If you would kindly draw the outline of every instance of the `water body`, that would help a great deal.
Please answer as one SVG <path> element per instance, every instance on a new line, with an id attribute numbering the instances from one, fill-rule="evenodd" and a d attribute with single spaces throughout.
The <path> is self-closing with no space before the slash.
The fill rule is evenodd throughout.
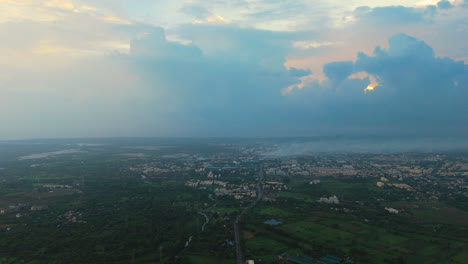
<path id="1" fill-rule="evenodd" d="M 263 223 L 269 225 L 274 226 L 282 224 L 283 223 L 274 219 L 270 219 L 272 220 L 268 220 Z"/>
<path id="2" fill-rule="evenodd" d="M 210 223 L 209 222 L 209 219 L 207 215 L 206 214 L 202 212 L 199 212 L 197 213 L 205 217 L 205 222 L 203 223 L 201 227 L 201 231 L 204 232 L 206 224 Z M 186 240 L 185 247 L 188 247 L 193 238 L 193 236 L 190 236 L 188 240 L 187 242 Z"/>
<path id="3" fill-rule="evenodd" d="M 190 236 L 188 240 L 185 244 L 185 248 L 189 246 L 189 245 L 192 240 L 193 236 Z"/>
<path id="4" fill-rule="evenodd" d="M 205 221 L 201 228 L 202 233 L 203 232 L 205 228 L 206 224 L 208 224 L 209 220 L 208 216 L 204 213 L 200 212 L 198 212 L 198 214 L 203 215 L 205 217 Z"/>
<path id="5" fill-rule="evenodd" d="M 62 150 L 53 152 L 49 152 L 34 154 L 29 155 L 20 157 L 18 157 L 18 160 L 22 160 L 41 159 L 56 156 L 61 155 L 68 154 L 87 153 L 87 151 L 82 151 L 78 149 L 70 149 L 66 150 Z"/>

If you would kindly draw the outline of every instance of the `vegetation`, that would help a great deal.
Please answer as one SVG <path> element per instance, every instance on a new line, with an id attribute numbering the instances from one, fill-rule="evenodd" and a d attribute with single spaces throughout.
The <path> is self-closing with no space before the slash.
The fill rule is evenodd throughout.
<path id="1" fill-rule="evenodd" d="M 0 264 L 13 263 L 194 263 L 235 263 L 233 223 L 242 206 L 246 206 L 256 198 L 214 195 L 219 185 L 209 183 L 192 186 L 187 184 L 208 181 L 222 181 L 225 188 L 254 188 L 258 173 L 250 158 L 243 169 L 214 169 L 211 174 L 202 169 L 207 163 L 205 156 L 210 156 L 210 165 L 223 166 L 227 163 L 244 159 L 253 152 L 242 144 L 237 147 L 212 140 L 195 142 L 157 141 L 148 147 L 137 139 L 129 140 L 106 141 L 102 144 L 75 146 L 80 141 L 54 141 L 36 145 L 28 142 L 17 145 L 10 143 L 1 145 L 4 151 L 0 151 L 0 209 L 14 208 L 0 216 Z M 328 254 L 351 258 L 361 263 L 468 263 L 468 199 L 463 187 L 454 186 L 452 182 L 464 182 L 463 176 L 431 178 L 427 176 L 399 178 L 387 175 L 385 171 L 370 170 L 378 176 L 344 175 L 325 176 L 307 175 L 268 175 L 264 182 L 279 182 L 288 188 L 266 188 L 264 199 L 244 215 L 240 223 L 245 259 L 253 259 L 258 263 L 277 263 L 277 256 L 285 252 L 319 257 Z M 341 166 L 337 160 L 346 160 L 346 156 L 325 157 L 325 161 L 313 156 L 298 158 L 298 165 L 310 162 L 333 168 Z M 52 152 L 62 149 L 70 143 L 81 151 L 76 153 L 32 159 L 17 159 L 33 153 Z M 449 172 L 442 161 L 425 161 L 418 166 Z M 365 154 L 357 156 L 354 168 L 366 168 L 365 160 L 375 161 L 375 156 Z M 390 184 L 408 184 L 415 188 L 411 190 L 388 185 L 376 187 L 381 176 L 387 177 Z M 339 203 L 320 203 L 318 199 L 337 195 Z M 450 154 L 447 158 L 457 160 L 454 164 L 463 164 L 458 160 L 466 154 Z M 270 226 L 264 222 L 273 218 L 282 224 Z M 263 161 L 279 167 L 283 160 Z M 398 214 L 391 213 L 384 208 L 398 208 Z M 312 185 L 311 180 L 321 180 Z"/>

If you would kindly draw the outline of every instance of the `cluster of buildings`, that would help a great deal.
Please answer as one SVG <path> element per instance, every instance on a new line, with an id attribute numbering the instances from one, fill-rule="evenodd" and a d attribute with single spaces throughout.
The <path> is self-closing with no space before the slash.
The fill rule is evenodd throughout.
<path id="1" fill-rule="evenodd" d="M 147 166 L 143 166 L 145 167 L 132 167 L 128 169 L 131 171 L 136 172 L 149 173 L 153 173 L 157 174 L 160 173 L 169 172 L 172 170 L 169 168 L 163 168 Z"/>
<path id="2" fill-rule="evenodd" d="M 215 180 L 190 180 L 185 182 L 185 186 L 193 187 L 195 188 L 200 187 L 198 188 L 206 189 L 206 188 L 214 185 L 222 188 L 215 188 L 213 193 L 217 196 L 232 196 L 236 199 L 251 198 L 256 198 L 256 193 L 255 184 L 251 183 L 234 184 L 223 181 Z"/>
<path id="3" fill-rule="evenodd" d="M 354 176 L 358 174 L 358 171 L 353 168 L 353 167 L 349 165 L 345 165 L 337 168 L 333 167 L 315 167 L 309 168 L 309 171 L 310 175 L 319 176 L 319 177 L 336 176 Z"/>
<path id="4" fill-rule="evenodd" d="M 422 176 L 420 177 L 415 177 L 398 180 L 408 182 L 406 183 L 390 183 L 381 181 L 377 182 L 377 187 L 382 187 L 386 186 L 405 190 L 409 191 L 408 196 L 410 196 L 417 200 L 439 201 L 442 196 L 446 199 L 455 199 L 456 195 L 461 195 L 468 196 L 468 178 L 462 177 L 450 177 L 452 178 L 437 176 Z"/>
<path id="5" fill-rule="evenodd" d="M 448 189 L 457 190 L 457 189 L 462 190 L 468 191 L 468 185 L 467 180 L 463 179 L 455 179 L 446 183 L 446 185 Z"/>
<path id="6" fill-rule="evenodd" d="M 468 158 L 461 155 L 460 156 L 432 155 L 425 155 L 396 154 L 392 155 L 380 155 L 374 158 L 370 165 L 382 173 L 394 177 L 415 177 L 426 176 L 449 177 L 464 177 L 468 176 Z"/>
<path id="7" fill-rule="evenodd" d="M 70 185 L 52 184 L 45 184 L 40 187 L 39 186 L 36 190 L 40 192 L 52 192 L 57 189 L 63 189 L 70 190 L 75 188 L 75 186 Z"/>
<path id="8" fill-rule="evenodd" d="M 227 171 L 236 172 L 240 170 L 245 170 L 258 169 L 258 161 L 253 159 L 251 156 L 238 158 L 237 156 L 230 156 L 226 154 L 221 154 L 217 156 L 209 157 L 183 154 L 177 155 L 166 155 L 162 156 L 162 159 L 147 163 L 142 164 L 129 168 L 130 171 L 135 172 L 149 174 L 158 174 L 180 172 L 188 173 L 193 172 L 205 175 L 211 178 L 219 178 L 222 171 Z"/>
<path id="9" fill-rule="evenodd" d="M 273 190 L 277 191 L 288 190 L 287 184 L 286 186 L 283 182 L 273 181 L 268 181 L 263 184 L 264 191 L 265 190 Z"/>
<path id="10" fill-rule="evenodd" d="M 82 213 L 77 211 L 70 210 L 60 217 L 65 221 L 61 224 L 72 223 L 87 223 L 87 221 L 82 220 Z M 59 223 L 58 228 L 60 225 Z"/>
<path id="11" fill-rule="evenodd" d="M 15 205 L 11 205 L 6 208 L 0 208 L 0 214 L 3 214 L 14 213 L 27 210 L 36 211 L 44 210 L 48 209 L 48 205 L 34 205 L 30 207 L 29 205 L 23 204 L 19 204 Z"/>
<path id="12" fill-rule="evenodd" d="M 280 162 L 272 163 L 268 164 L 268 167 L 265 174 L 272 176 L 314 176 L 321 177 L 342 175 L 343 176 L 354 176 L 358 174 L 358 170 L 357 170 L 352 166 L 348 164 L 338 163 L 328 163 L 313 161 L 309 161 L 300 163 L 295 159 L 291 159 L 287 160 L 284 160 Z"/>
<path id="13" fill-rule="evenodd" d="M 468 176 L 468 158 L 461 156 L 457 156 L 409 154 L 401 153 L 403 154 L 385 154 L 372 156 L 368 156 L 364 158 L 360 155 L 334 155 L 312 156 L 299 159 L 293 159 L 271 160 L 266 163 L 266 171 L 267 175 L 283 176 L 314 176 L 318 177 L 333 176 L 347 176 L 378 177 L 385 176 L 398 178 L 403 177 L 437 176 L 442 177 L 463 177 Z"/>
<path id="14" fill-rule="evenodd" d="M 464 158 L 466 159 L 452 161 L 446 160 L 445 162 L 437 172 L 438 176 L 449 176 L 447 177 L 456 176 L 460 176 L 464 177 L 468 176 L 468 159 Z"/>
<path id="15" fill-rule="evenodd" d="M 46 210 L 48 209 L 48 205 L 34 205 L 32 206 L 31 207 L 31 211 L 39 211 Z"/>
<path id="16" fill-rule="evenodd" d="M 16 205 L 11 205 L 6 208 L 0 208 L 0 214 L 4 214 L 18 212 L 20 211 L 29 209 L 29 206 L 25 204 L 18 204 Z"/>
<path id="17" fill-rule="evenodd" d="M 239 200 L 245 198 L 256 198 L 257 195 L 255 187 L 255 184 L 244 184 L 238 185 L 230 184 L 228 188 L 215 188 L 214 192 L 216 196 L 232 196 L 236 199 Z"/>
<path id="18" fill-rule="evenodd" d="M 413 185 L 413 190 L 418 191 L 419 196 L 428 198 L 432 200 L 438 200 L 438 197 L 444 196 L 451 199 L 456 195 L 461 195 L 468 196 L 468 178 L 459 178 L 445 179 L 445 177 L 440 178 L 426 177 L 422 177 L 417 179 Z"/>
<path id="19" fill-rule="evenodd" d="M 391 182 L 390 184 L 388 179 L 384 177 L 381 177 L 380 180 L 376 185 L 381 188 L 382 187 L 387 186 L 392 187 L 392 186 L 397 188 L 404 189 L 410 191 L 412 190 L 412 187 L 410 185 L 403 183 L 394 183 L 393 185 Z M 401 177 L 399 180 L 403 180 Z"/>
<path id="20" fill-rule="evenodd" d="M 349 165 L 343 165 L 339 167 L 317 167 L 310 164 L 302 164 L 304 165 L 296 164 L 290 165 L 283 165 L 276 167 L 271 167 L 266 170 L 267 175 L 276 176 L 315 176 L 319 177 L 334 176 L 354 176 L 358 174 L 358 171 L 353 167 Z"/>
<path id="21" fill-rule="evenodd" d="M 215 185 L 223 187 L 227 187 L 229 185 L 228 182 L 221 181 L 217 180 L 190 180 L 185 182 L 185 186 L 193 187 L 204 186 L 210 186 Z"/>
<path id="22" fill-rule="evenodd" d="M 70 185 L 66 185 L 50 184 L 45 184 L 41 187 L 45 188 L 56 189 L 56 188 L 71 189 L 74 187 Z"/>

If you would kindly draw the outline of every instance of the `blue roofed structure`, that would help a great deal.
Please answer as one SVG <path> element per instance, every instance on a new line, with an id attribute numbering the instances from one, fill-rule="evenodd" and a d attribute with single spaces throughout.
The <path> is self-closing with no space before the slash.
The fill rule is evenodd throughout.
<path id="1" fill-rule="evenodd" d="M 343 259 L 329 255 L 325 255 L 317 260 L 317 263 L 324 264 L 338 264 L 343 262 Z"/>
<path id="2" fill-rule="evenodd" d="M 293 256 L 295 255 L 290 255 L 287 253 L 283 253 L 278 256 L 279 262 L 281 264 L 285 264 L 289 263 L 294 264 L 342 264 L 349 263 L 347 264 L 352 264 L 356 263 L 352 260 L 347 259 L 347 260 L 337 257 L 330 255 L 326 255 L 321 257 L 317 259 L 305 255 Z"/>

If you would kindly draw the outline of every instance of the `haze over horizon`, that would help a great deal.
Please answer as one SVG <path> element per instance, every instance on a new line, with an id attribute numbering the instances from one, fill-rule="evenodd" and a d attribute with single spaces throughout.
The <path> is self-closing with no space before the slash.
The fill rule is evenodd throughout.
<path id="1" fill-rule="evenodd" d="M 137 137 L 290 137 L 298 136 L 355 135 L 413 136 L 430 137 L 463 136 L 468 133 L 468 49 L 468 0 L 396 0 L 390 5 L 385 1 L 246 0 L 137 1 L 123 0 L 0 0 L 0 123 L 0 140 L 39 138 Z"/>

